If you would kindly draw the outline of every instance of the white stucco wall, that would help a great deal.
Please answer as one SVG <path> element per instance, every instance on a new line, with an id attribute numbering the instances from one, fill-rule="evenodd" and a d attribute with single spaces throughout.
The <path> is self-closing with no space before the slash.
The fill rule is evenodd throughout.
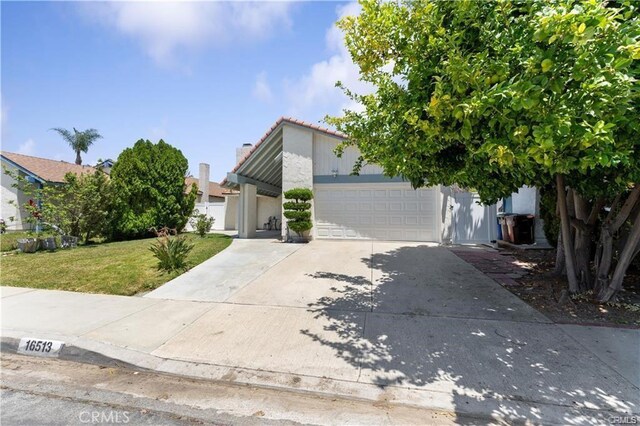
<path id="1" fill-rule="evenodd" d="M 0 194 L 1 200 L 1 206 L 0 217 L 5 220 L 8 230 L 19 230 L 28 229 L 29 223 L 23 223 L 23 219 L 27 213 L 22 209 L 17 208 L 27 202 L 29 198 L 12 186 L 17 181 L 5 173 L 5 169 L 15 173 L 16 169 L 4 161 L 1 162 L 0 181 L 1 190 Z M 8 218 L 14 217 L 13 222 Z M 17 204 L 11 204 L 12 202 Z"/>
<path id="2" fill-rule="evenodd" d="M 226 195 L 225 198 L 225 217 L 224 230 L 233 230 L 237 229 L 237 213 L 238 199 L 238 195 Z"/>
<path id="3" fill-rule="evenodd" d="M 314 134 L 313 153 L 313 175 L 318 176 L 325 175 L 332 175 L 336 170 L 338 175 L 348 175 L 353 171 L 353 167 L 359 155 L 359 151 L 355 147 L 351 146 L 344 150 L 342 157 L 338 158 L 334 151 L 341 141 L 333 137 L 317 133 Z M 365 165 L 360 172 L 361 175 L 375 174 L 382 174 L 382 168 L 377 165 Z"/>
<path id="4" fill-rule="evenodd" d="M 279 220 L 281 219 L 282 205 L 282 197 L 280 196 L 276 198 L 267 196 L 263 196 L 259 195 L 257 202 L 257 216 L 256 229 L 263 229 L 264 224 L 267 222 L 270 216 L 275 216 Z"/>
<path id="5" fill-rule="evenodd" d="M 512 200 L 512 204 L 511 208 L 513 213 L 520 214 L 532 214 L 537 215 L 537 206 L 536 204 L 537 190 L 535 187 L 531 187 L 523 186 L 517 192 L 512 194 L 511 198 Z"/>
<path id="6" fill-rule="evenodd" d="M 285 192 L 290 189 L 297 188 L 313 188 L 313 131 L 306 129 L 285 125 L 283 128 L 283 150 L 282 191 Z M 286 238 L 286 218 L 283 217 L 282 232 L 283 238 Z M 283 197 L 281 202 L 287 201 Z M 313 236 L 313 229 L 310 234 Z"/>

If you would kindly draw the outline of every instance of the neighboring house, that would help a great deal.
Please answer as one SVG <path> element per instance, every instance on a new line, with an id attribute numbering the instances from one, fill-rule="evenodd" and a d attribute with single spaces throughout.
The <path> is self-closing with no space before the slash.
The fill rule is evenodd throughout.
<path id="1" fill-rule="evenodd" d="M 29 196 L 13 186 L 16 182 L 12 177 L 6 174 L 5 170 L 11 171 L 40 187 L 50 184 L 60 184 L 64 182 L 64 177 L 67 173 L 82 174 L 95 172 L 95 168 L 62 161 L 53 160 L 2 151 L 0 155 L 2 172 L 0 177 L 1 189 L 1 208 L 0 217 L 5 220 L 9 230 L 19 230 L 28 229 L 29 223 L 25 221 L 26 212 L 20 207 L 29 202 Z M 8 218 L 14 217 L 13 222 Z"/>
<path id="2" fill-rule="evenodd" d="M 111 159 L 107 159 L 105 160 L 100 162 L 96 164 L 95 168 L 102 170 L 102 171 L 108 175 L 109 175 L 112 168 L 115 162 Z"/>
<path id="3" fill-rule="evenodd" d="M 339 159 L 333 150 L 346 138 L 340 133 L 295 119 L 282 117 L 278 120 L 255 145 L 238 162 L 221 184 L 225 188 L 239 190 L 238 195 L 227 196 L 226 229 L 238 228 L 239 238 L 252 238 L 272 214 L 283 221 L 282 236 L 286 236 L 286 219 L 282 215 L 283 192 L 296 187 L 312 188 L 314 193 L 311 237 L 323 239 L 364 239 L 466 243 L 489 242 L 497 237 L 496 206 L 479 206 L 477 195 L 438 185 L 414 190 L 409 183 L 400 178 L 385 177 L 378 165 L 365 165 L 358 176 L 350 175 L 359 153 L 355 147 L 348 147 Z M 533 202 L 534 212 L 538 208 L 534 189 Z"/>

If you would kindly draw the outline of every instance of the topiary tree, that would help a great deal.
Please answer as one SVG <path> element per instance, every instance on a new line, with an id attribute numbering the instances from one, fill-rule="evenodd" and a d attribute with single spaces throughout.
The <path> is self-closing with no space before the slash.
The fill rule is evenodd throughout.
<path id="1" fill-rule="evenodd" d="M 139 238 L 152 235 L 150 228 L 159 229 L 165 227 L 179 231 L 183 229 L 193 212 L 197 191 L 195 184 L 189 189 L 185 188 L 185 177 L 188 171 L 188 162 L 180 150 L 160 140 L 157 144 L 141 139 L 131 148 L 127 148 L 121 153 L 113 167 L 110 174 L 115 196 L 115 207 L 113 217 L 112 230 L 114 239 L 126 239 Z"/>
<path id="2" fill-rule="evenodd" d="M 311 215 L 310 211 L 311 205 L 309 201 L 313 199 L 313 194 L 311 190 L 306 188 L 295 188 L 285 192 L 284 196 L 286 200 L 292 200 L 284 203 L 283 206 L 285 210 L 283 214 L 287 219 L 287 226 L 301 237 L 302 237 L 304 232 L 308 231 L 312 228 Z"/>

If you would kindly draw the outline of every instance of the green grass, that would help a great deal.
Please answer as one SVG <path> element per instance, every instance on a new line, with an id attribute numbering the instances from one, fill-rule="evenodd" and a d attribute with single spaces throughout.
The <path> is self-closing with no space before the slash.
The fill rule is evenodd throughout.
<path id="1" fill-rule="evenodd" d="M 156 267 L 158 262 L 149 249 L 155 238 L 148 239 L 88 245 L 66 250 L 59 249 L 54 252 L 20 253 L 3 255 L 1 259 L 0 285 L 9 286 L 64 290 L 82 292 L 121 295 L 134 295 L 140 292 L 152 290 L 181 274 L 176 272 L 170 274 L 159 272 Z M 231 243 L 232 239 L 226 235 L 211 234 L 201 238 L 193 234 L 185 234 L 194 246 L 188 257 L 189 266 L 192 267 L 208 259 L 224 249 Z"/>

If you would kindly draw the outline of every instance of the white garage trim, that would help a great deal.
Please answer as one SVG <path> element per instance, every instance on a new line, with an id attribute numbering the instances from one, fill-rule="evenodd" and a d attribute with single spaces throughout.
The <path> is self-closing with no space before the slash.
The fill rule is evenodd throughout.
<path id="1" fill-rule="evenodd" d="M 314 234 L 317 239 L 369 239 L 397 241 L 429 241 L 440 242 L 440 224 L 439 215 L 441 199 L 439 186 L 414 190 L 409 183 L 362 183 L 358 184 L 314 184 Z"/>

